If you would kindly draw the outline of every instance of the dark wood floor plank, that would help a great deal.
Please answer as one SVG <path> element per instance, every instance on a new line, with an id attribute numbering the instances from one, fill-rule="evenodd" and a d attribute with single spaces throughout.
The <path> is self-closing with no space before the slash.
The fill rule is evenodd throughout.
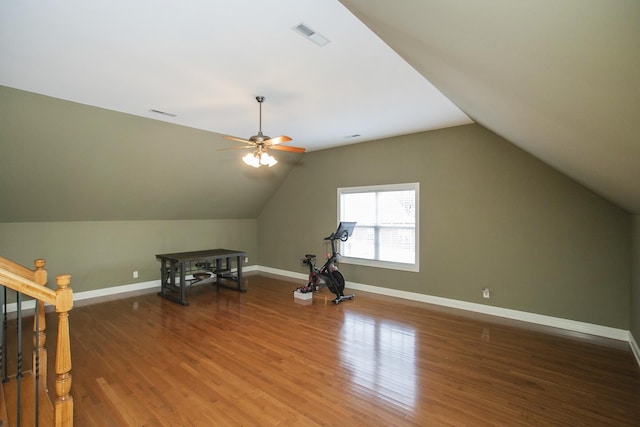
<path id="1" fill-rule="evenodd" d="M 72 369 L 76 425 L 83 426 L 291 426 L 556 425 L 639 425 L 640 416 L 640 372 L 627 343 L 361 292 L 354 299 L 336 306 L 330 303 L 334 295 L 323 289 L 308 306 L 295 301 L 291 291 L 301 283 L 274 276 L 253 274 L 245 277 L 246 294 L 204 285 L 190 288 L 187 308 L 148 293 L 93 304 L 79 303 L 71 313 Z M 55 327 L 55 317 L 48 316 L 49 328 Z"/>

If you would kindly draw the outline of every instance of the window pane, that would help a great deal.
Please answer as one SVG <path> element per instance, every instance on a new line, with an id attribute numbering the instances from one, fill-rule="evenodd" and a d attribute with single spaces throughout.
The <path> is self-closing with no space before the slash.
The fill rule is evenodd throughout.
<path id="1" fill-rule="evenodd" d="M 379 259 L 392 262 L 415 263 L 415 256 L 414 252 L 415 244 L 415 230 L 412 228 L 381 228 L 380 231 Z"/>
<path id="2" fill-rule="evenodd" d="M 391 191 L 378 193 L 378 225 L 402 225 L 415 224 L 415 191 L 411 190 L 407 191 Z"/>
<path id="3" fill-rule="evenodd" d="M 352 235 L 343 245 L 343 251 L 342 255 L 352 257 L 368 259 L 375 259 L 375 229 L 372 227 L 356 227 Z"/>
<path id="4" fill-rule="evenodd" d="M 342 218 L 357 218 L 358 225 L 372 225 L 376 224 L 376 194 L 372 192 L 367 193 L 348 193 L 342 195 Z"/>

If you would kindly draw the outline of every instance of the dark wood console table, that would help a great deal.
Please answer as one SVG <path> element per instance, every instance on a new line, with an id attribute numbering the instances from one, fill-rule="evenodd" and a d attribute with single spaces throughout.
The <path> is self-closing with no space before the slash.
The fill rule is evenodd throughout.
<path id="1" fill-rule="evenodd" d="M 247 292 L 242 287 L 242 258 L 247 254 L 242 251 L 223 249 L 211 249 L 207 250 L 155 255 L 161 262 L 161 290 L 158 295 L 183 305 L 188 305 L 186 298 L 187 281 L 185 277 L 188 272 L 192 273 L 196 271 L 201 272 L 205 271 L 215 274 L 217 288 L 223 287 L 242 292 Z M 236 258 L 236 269 L 235 276 L 232 272 L 232 259 Z M 236 286 L 228 286 L 222 280 L 234 282 Z"/>

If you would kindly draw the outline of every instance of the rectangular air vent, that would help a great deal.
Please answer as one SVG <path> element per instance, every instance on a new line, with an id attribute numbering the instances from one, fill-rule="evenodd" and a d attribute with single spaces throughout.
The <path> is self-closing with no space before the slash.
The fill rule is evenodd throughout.
<path id="1" fill-rule="evenodd" d="M 326 37 L 319 34 L 312 29 L 308 26 L 302 23 L 292 28 L 301 35 L 314 43 L 319 46 L 323 46 L 330 42 Z"/>

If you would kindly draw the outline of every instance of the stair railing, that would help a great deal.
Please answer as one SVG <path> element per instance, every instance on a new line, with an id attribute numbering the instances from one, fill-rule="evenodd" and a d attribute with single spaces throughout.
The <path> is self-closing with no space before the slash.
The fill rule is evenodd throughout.
<path id="1" fill-rule="evenodd" d="M 45 287 L 47 282 L 46 262 L 43 258 L 34 260 L 35 269 L 31 270 L 0 256 L 0 285 L 18 292 L 17 312 L 21 309 L 21 294 L 29 296 L 36 301 L 34 317 L 34 339 L 33 364 L 36 386 L 40 382 L 46 389 L 47 379 L 47 355 L 45 347 L 46 338 L 45 315 L 45 303 L 53 306 L 58 314 L 58 322 L 55 365 L 55 388 L 56 398 L 53 405 L 53 425 L 57 427 L 67 427 L 73 425 L 73 399 L 70 393 L 72 381 L 69 324 L 68 316 L 73 304 L 73 293 L 70 287 L 70 275 L 65 274 L 56 276 L 57 289 L 55 291 Z M 36 402 L 39 390 L 34 390 Z"/>

